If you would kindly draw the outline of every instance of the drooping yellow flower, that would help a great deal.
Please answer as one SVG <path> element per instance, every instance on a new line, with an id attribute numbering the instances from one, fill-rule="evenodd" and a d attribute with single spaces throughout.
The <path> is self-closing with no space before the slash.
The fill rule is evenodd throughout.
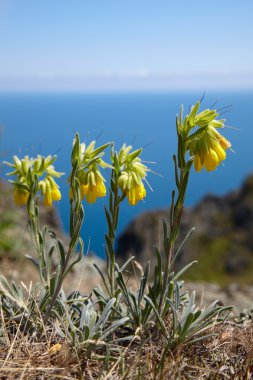
<path id="1" fill-rule="evenodd" d="M 127 191 L 127 196 L 129 204 L 133 206 L 137 204 L 140 200 L 143 200 L 146 196 L 146 190 L 143 184 L 143 183 L 140 185 L 136 185 L 138 184 L 133 185 L 130 190 Z"/>
<path id="2" fill-rule="evenodd" d="M 218 144 L 213 147 L 214 148 L 210 148 L 204 153 L 198 153 L 196 152 L 193 159 L 195 170 L 198 172 L 202 170 L 203 166 L 204 166 L 207 171 L 211 171 L 215 170 L 220 163 L 226 158 L 226 153 L 222 147 Z"/>
<path id="3" fill-rule="evenodd" d="M 91 184 L 88 184 L 87 189 L 86 195 L 86 199 L 89 204 L 91 204 L 95 203 L 98 197 L 102 197 L 106 196 L 106 188 L 104 183 L 102 179 L 98 178 L 95 185 Z"/>
<path id="4" fill-rule="evenodd" d="M 89 185 L 87 183 L 86 185 L 82 184 L 80 186 L 81 199 L 83 200 L 87 193 Z"/>
<path id="5" fill-rule="evenodd" d="M 139 201 L 144 199 L 146 196 L 146 190 L 140 176 L 136 175 L 136 173 L 134 172 L 128 172 L 124 171 L 120 176 L 118 182 L 118 184 L 124 194 L 126 194 L 129 204 L 132 206 L 136 205 Z"/>
<path id="6" fill-rule="evenodd" d="M 106 196 L 106 188 L 103 180 L 102 179 L 98 179 L 96 183 L 96 184 L 89 183 L 85 184 L 80 183 L 80 191 L 81 199 L 84 200 L 85 196 L 88 203 L 91 204 L 95 203 L 98 197 L 102 197 Z M 73 197 L 72 191 L 70 188 L 70 192 L 69 194 L 71 200 Z"/>
<path id="7" fill-rule="evenodd" d="M 221 162 L 226 159 L 226 151 L 231 145 L 229 141 L 219 133 L 216 129 L 209 125 L 198 137 L 191 142 L 190 147 L 190 153 L 193 157 L 193 161 L 195 169 L 197 172 L 201 171 L 204 166 L 207 171 L 214 171 Z"/>
<path id="8" fill-rule="evenodd" d="M 43 202 L 44 205 L 49 207 L 51 206 L 53 201 L 59 201 L 61 198 L 61 193 L 58 186 L 54 180 L 51 176 L 48 176 L 45 180 L 41 181 L 40 184 L 41 193 L 44 195 Z"/>
<path id="9" fill-rule="evenodd" d="M 61 193 L 59 189 L 55 187 L 55 188 L 52 189 L 52 197 L 53 201 L 57 201 L 61 200 Z"/>
<path id="10" fill-rule="evenodd" d="M 50 190 L 46 192 L 44 196 L 43 202 L 44 206 L 49 207 L 52 205 L 52 195 L 51 190 Z"/>
<path id="11" fill-rule="evenodd" d="M 103 145 L 95 149 L 95 141 L 92 141 L 86 148 L 85 144 L 81 144 L 79 138 L 78 133 L 75 138 L 73 143 L 72 158 L 72 164 L 77 164 L 78 168 L 76 177 L 77 177 L 79 184 L 80 196 L 83 201 L 84 197 L 88 203 L 92 204 L 96 202 L 97 198 L 106 196 L 105 180 L 100 172 L 100 168 L 105 169 L 103 168 L 112 167 L 102 160 L 104 154 L 104 150 L 109 146 L 109 143 Z M 70 188 L 69 196 L 72 200 L 73 197 L 73 189 Z"/>
<path id="12" fill-rule="evenodd" d="M 221 161 L 218 156 L 215 150 L 211 148 L 210 148 L 204 158 L 204 164 L 205 168 L 207 171 L 211 171 L 215 170 L 217 166 L 218 166 Z"/>
<path id="13" fill-rule="evenodd" d="M 195 169 L 197 172 L 201 171 L 201 170 L 203 166 L 203 159 L 201 159 L 201 157 L 197 154 L 195 154 L 193 158 L 193 161 Z"/>
<path id="14" fill-rule="evenodd" d="M 28 191 L 27 191 L 24 189 L 18 188 L 20 187 L 15 187 L 14 190 L 14 201 L 16 205 L 21 206 L 27 204 L 27 202 L 29 195 Z"/>
<path id="15" fill-rule="evenodd" d="M 58 186 L 53 177 L 60 178 L 64 173 L 57 172 L 52 164 L 55 160 L 57 156 L 50 156 L 44 157 L 38 154 L 36 158 L 31 158 L 27 156 L 20 160 L 17 156 L 13 156 L 13 163 L 4 162 L 14 170 L 7 175 L 15 176 L 14 187 L 14 200 L 17 205 L 22 205 L 27 203 L 29 194 L 35 196 L 39 190 L 44 197 L 43 202 L 47 206 L 51 206 L 52 201 L 57 201 L 61 199 L 61 194 Z M 25 188 L 20 188 L 19 185 L 25 186 Z"/>
<path id="16" fill-rule="evenodd" d="M 93 165 L 88 171 L 84 172 L 81 173 L 79 177 L 80 184 L 79 186 L 81 199 L 84 200 L 85 196 L 88 203 L 92 204 L 96 202 L 97 198 L 106 196 L 106 187 L 104 181 L 104 179 L 101 174 L 97 166 L 98 165 Z M 69 195 L 71 199 L 73 198 L 73 194 L 71 188 L 70 191 Z"/>
<path id="17" fill-rule="evenodd" d="M 124 143 L 119 154 L 120 175 L 118 179 L 118 186 L 127 197 L 129 204 L 132 206 L 136 205 L 139 201 L 144 199 L 146 196 L 146 190 L 144 186 L 143 181 L 146 177 L 149 170 L 147 166 L 143 164 L 141 159 L 139 156 L 143 149 L 139 149 L 131 153 L 130 152 L 132 148 L 131 146 L 126 146 Z"/>

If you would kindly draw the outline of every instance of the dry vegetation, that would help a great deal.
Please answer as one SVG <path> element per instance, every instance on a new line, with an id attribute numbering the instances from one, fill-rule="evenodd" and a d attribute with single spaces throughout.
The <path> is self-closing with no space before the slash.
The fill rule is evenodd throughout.
<path id="1" fill-rule="evenodd" d="M 252 378 L 251 360 L 253 356 L 252 348 L 253 336 L 253 326 L 251 322 L 244 324 L 239 324 L 232 321 L 228 321 L 210 331 L 217 335 L 203 342 L 196 343 L 187 347 L 179 346 L 174 352 L 164 351 L 164 339 L 160 334 L 147 336 L 138 341 L 134 341 L 127 346 L 120 348 L 112 345 L 94 344 L 92 352 L 82 351 L 77 352 L 64 341 L 54 334 L 54 328 L 46 329 L 41 339 L 37 340 L 35 335 L 25 335 L 19 330 L 12 335 L 12 325 L 6 321 L 2 332 L 3 336 L 0 348 L 0 371 L 2 380 L 27 379 L 73 379 L 145 379 L 149 380 L 160 379 L 180 380 L 201 379 L 243 379 L 248 380 Z"/>

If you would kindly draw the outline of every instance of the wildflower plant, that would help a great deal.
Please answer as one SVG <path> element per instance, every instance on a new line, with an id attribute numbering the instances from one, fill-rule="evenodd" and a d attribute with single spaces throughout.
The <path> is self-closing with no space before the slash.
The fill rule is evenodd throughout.
<path id="1" fill-rule="evenodd" d="M 54 236 L 60 255 L 59 274 L 54 291 L 51 295 L 50 302 L 45 317 L 46 321 L 52 309 L 55 304 L 62 289 L 62 285 L 65 278 L 74 266 L 77 263 L 81 260 L 84 254 L 84 245 L 83 240 L 80 235 L 84 217 L 84 208 L 81 202 L 86 194 L 87 201 L 93 204 L 97 197 L 102 196 L 100 189 L 103 178 L 97 166 L 106 167 L 106 163 L 102 161 L 103 152 L 110 143 L 106 144 L 94 150 L 95 143 L 93 141 L 85 150 L 85 145 L 80 143 L 79 135 L 76 134 L 73 144 L 71 156 L 72 169 L 68 181 L 70 185 L 70 241 L 67 253 L 58 239 Z M 75 254 L 79 246 L 79 255 Z M 86 187 L 86 192 L 82 189 Z M 92 178 L 91 182 L 88 181 Z"/>
<path id="2" fill-rule="evenodd" d="M 78 167 L 77 174 L 77 178 L 79 182 L 79 187 L 81 199 L 82 200 L 85 198 L 87 202 L 91 204 L 95 203 L 98 197 L 102 197 L 106 196 L 105 180 L 101 173 L 100 168 L 104 169 L 111 166 L 102 160 L 104 153 L 103 151 L 108 147 L 109 143 L 106 144 L 96 149 L 95 148 L 95 141 L 93 141 L 86 147 L 84 143 L 80 143 L 78 134 L 77 134 L 73 144 L 72 159 L 72 166 L 76 161 Z M 73 190 L 74 189 L 70 188 L 70 198 L 73 198 Z"/>
<path id="3" fill-rule="evenodd" d="M 35 158 L 30 158 L 26 156 L 22 159 L 20 159 L 16 156 L 13 157 L 13 163 L 4 162 L 13 169 L 8 175 L 16 178 L 12 181 L 14 189 L 14 201 L 18 206 L 26 205 L 27 209 L 32 240 L 34 244 L 38 257 L 38 261 L 32 260 L 39 269 L 40 277 L 43 284 L 46 288 L 50 288 L 52 261 L 51 263 L 52 252 L 47 255 L 46 250 L 46 245 L 45 236 L 47 232 L 47 227 L 42 231 L 40 227 L 39 218 L 39 194 L 43 196 L 43 202 L 45 206 L 51 206 L 53 201 L 61 200 L 61 195 L 59 187 L 54 178 L 60 178 L 64 173 L 57 172 L 52 164 L 56 161 L 56 156 L 50 156 L 44 157 L 39 155 Z"/>
<path id="4" fill-rule="evenodd" d="M 105 236 L 107 267 L 107 280 L 98 268 L 99 272 L 102 277 L 104 285 L 108 295 L 117 299 L 120 294 L 116 279 L 119 273 L 127 266 L 128 262 L 121 268 L 116 264 L 115 238 L 118 224 L 121 203 L 127 198 L 129 204 L 133 206 L 146 197 L 146 190 L 143 183 L 149 170 L 146 165 L 143 164 L 140 156 L 142 152 L 142 149 L 138 149 L 132 152 L 132 146 L 123 145 L 118 153 L 114 148 L 114 144 L 111 145 L 111 171 L 109 203 L 109 207 L 105 207 L 105 211 L 108 228 L 108 230 Z M 101 292 L 97 290 L 97 294 L 101 296 Z"/>
<path id="5" fill-rule="evenodd" d="M 184 202 L 189 178 L 193 162 L 196 172 L 200 169 L 199 164 L 196 164 L 196 160 L 200 160 L 200 165 L 205 166 L 208 171 L 213 170 L 225 159 L 225 155 L 219 156 L 217 152 L 220 147 L 224 150 L 232 145 L 215 129 L 224 127 L 224 120 L 217 120 L 218 114 L 215 110 L 207 110 L 197 113 L 201 102 L 197 102 L 196 105 L 192 106 L 189 114 L 183 119 L 183 109 L 181 108 L 180 116 L 176 118 L 176 122 L 178 141 L 178 148 L 177 155 L 173 156 L 175 171 L 175 175 L 176 191 L 172 190 L 172 198 L 170 210 L 169 225 L 164 219 L 163 224 L 163 247 L 162 251 L 155 249 L 157 260 L 157 264 L 154 271 L 154 278 L 153 282 L 149 287 L 148 293 L 144 298 L 152 309 L 162 330 L 168 339 L 168 346 L 172 349 L 175 340 L 168 331 L 164 323 L 164 318 L 172 318 L 173 322 L 172 327 L 172 334 L 175 334 L 178 343 L 187 342 L 191 331 L 191 337 L 199 332 L 203 332 L 206 327 L 210 327 L 217 316 L 227 315 L 227 312 L 232 308 L 218 306 L 218 301 L 209 307 L 208 312 L 195 306 L 194 301 L 194 295 L 190 296 L 189 292 L 183 293 L 179 289 L 183 286 L 178 280 L 184 273 L 194 262 L 190 263 L 179 272 L 175 273 L 174 268 L 176 259 L 195 228 L 191 229 L 177 250 L 175 246 L 178 235 L 184 206 Z M 214 159 L 213 151 L 216 147 L 216 155 Z M 180 314 L 182 317 L 182 310 L 184 310 L 182 319 L 180 319 Z M 198 148 L 197 152 L 195 149 L 196 145 Z"/>
<path id="6" fill-rule="evenodd" d="M 205 110 L 194 117 L 194 113 L 191 116 L 191 121 L 194 125 L 199 127 L 197 131 L 189 137 L 189 151 L 193 159 L 195 169 L 198 173 L 204 166 L 207 171 L 211 171 L 215 170 L 218 165 L 226 158 L 226 150 L 231 147 L 231 143 L 223 136 L 218 131 L 217 129 L 223 128 L 225 120 L 224 119 L 218 120 L 216 118 L 219 114 L 214 110 Z M 194 112 L 198 111 L 199 103 L 197 103 Z"/>
<path id="7" fill-rule="evenodd" d="M 113 307 L 116 301 L 116 298 L 112 298 L 106 303 L 102 312 L 100 314 L 95 302 L 86 297 L 82 297 L 77 291 L 68 297 L 66 297 L 64 293 L 62 299 L 60 300 L 62 311 L 61 313 L 54 311 L 57 318 L 56 329 L 60 336 L 66 339 L 67 338 L 72 345 L 79 349 L 85 348 L 86 350 L 96 345 L 98 341 L 100 345 L 105 345 L 105 341 L 107 337 L 111 337 L 114 332 L 128 321 L 128 317 L 110 320 L 110 315 L 113 311 Z"/>
<path id="8" fill-rule="evenodd" d="M 176 123 L 178 145 L 177 152 L 173 157 L 175 173 L 175 189 L 172 193 L 169 221 L 163 220 L 163 240 L 162 249 L 155 248 L 156 265 L 152 269 L 149 262 L 142 272 L 135 290 L 129 287 L 125 269 L 133 260 L 132 256 L 120 267 L 116 261 L 115 241 L 122 202 L 127 200 L 130 206 L 134 206 L 146 197 L 145 183 L 147 175 L 150 170 L 141 159 L 142 149 L 133 150 L 131 146 L 124 144 L 119 151 L 115 150 L 114 143 L 107 143 L 97 148 L 93 140 L 87 147 L 76 134 L 72 147 L 71 158 L 71 171 L 68 177 L 70 206 L 69 244 L 66 248 L 53 232 L 40 226 L 39 209 L 41 196 L 45 206 L 51 206 L 53 202 L 62 199 L 57 180 L 64 174 L 56 171 L 53 165 L 57 157 L 38 155 L 35 159 L 27 156 L 21 159 L 14 155 L 13 163 L 5 163 L 13 169 L 9 175 L 13 177 L 14 201 L 19 207 L 26 204 L 31 234 L 37 254 L 37 259 L 29 258 L 39 270 L 43 290 L 29 302 L 25 302 L 24 296 L 14 284 L 9 285 L 5 278 L 0 277 L 0 295 L 4 312 L 8 315 L 14 317 L 20 316 L 20 309 L 28 318 L 38 309 L 44 324 L 48 324 L 49 318 L 56 318 L 55 326 L 57 333 L 77 347 L 93 347 L 95 341 L 116 342 L 135 336 L 139 336 L 153 325 L 166 339 L 168 350 L 172 350 L 181 344 L 188 344 L 207 337 L 203 333 L 216 322 L 224 319 L 231 308 L 219 306 L 216 301 L 206 309 L 195 306 L 195 293 L 184 292 L 183 283 L 180 279 L 186 271 L 194 262 L 190 263 L 179 271 L 175 273 L 175 261 L 195 228 L 191 229 L 178 248 L 176 244 L 179 232 L 189 177 L 193 167 L 198 172 L 204 168 L 208 171 L 214 170 L 226 159 L 226 152 L 232 145 L 219 131 L 224 127 L 225 120 L 219 118 L 218 111 L 209 109 L 199 112 L 200 102 L 197 102 L 184 118 L 182 108 Z M 108 205 L 105 205 L 105 214 L 108 228 L 105 235 L 106 269 L 105 274 L 95 265 L 102 278 L 104 289 L 94 288 L 90 297 L 84 297 L 76 292 L 66 298 L 62 287 L 64 280 L 75 264 L 80 261 L 84 253 L 84 244 L 81 234 L 84 217 L 85 202 L 92 204 L 99 198 L 106 197 L 106 182 L 102 171 L 107 168 L 111 170 Z M 110 163 L 106 163 L 103 159 L 105 151 L 110 146 Z M 46 243 L 49 236 L 52 243 L 49 249 Z"/>
<path id="9" fill-rule="evenodd" d="M 175 245 L 178 236 L 184 205 L 185 198 L 189 177 L 195 157 L 192 148 L 201 139 L 202 144 L 199 145 L 201 157 L 216 146 L 210 145 L 209 132 L 212 132 L 213 144 L 219 145 L 225 150 L 232 145 L 215 129 L 224 127 L 224 120 L 217 120 L 218 114 L 215 110 L 208 110 L 198 113 L 200 101 L 191 110 L 184 119 L 182 107 L 180 116 L 176 118 L 178 141 L 178 154 L 173 156 L 175 171 L 176 190 L 173 190 L 169 222 L 163 221 L 163 247 L 161 251 L 155 248 L 157 263 L 152 274 L 148 262 L 142 274 L 137 289 L 131 290 L 127 284 L 122 271 L 116 269 L 117 284 L 121 290 L 126 309 L 126 313 L 130 318 L 129 322 L 134 330 L 142 329 L 151 323 L 157 323 L 168 340 L 169 347 L 174 347 L 174 334 L 179 334 L 175 341 L 179 343 L 186 342 L 189 337 L 189 331 L 195 334 L 207 325 L 211 325 L 215 317 L 230 309 L 220 307 L 216 303 L 208 309 L 208 318 L 205 310 L 201 310 L 194 304 L 192 296 L 181 291 L 182 285 L 178 280 L 195 262 L 191 262 L 175 274 L 174 269 L 176 260 L 194 229 L 191 229 L 179 247 L 175 250 Z M 172 335 L 165 326 L 164 321 L 167 317 L 174 319 Z M 221 155 L 212 166 L 213 171 L 221 161 Z M 181 327 L 186 315 L 187 324 Z M 199 171 L 198 165 L 194 164 L 195 170 Z M 180 316 L 183 309 L 184 311 L 182 320 Z M 177 332 L 175 325 L 179 326 Z M 150 273 L 154 279 L 151 280 Z M 211 167 L 207 165 L 208 170 Z M 202 323 L 204 321 L 208 324 Z"/>
<path id="10" fill-rule="evenodd" d="M 46 206 L 51 206 L 53 201 L 57 201 L 61 199 L 61 195 L 58 184 L 56 183 L 54 178 L 60 178 L 64 173 L 57 172 L 52 164 L 56 161 L 56 156 L 51 156 L 43 157 L 39 155 L 34 159 L 27 156 L 20 160 L 17 156 L 13 156 L 13 163 L 4 162 L 14 170 L 7 175 L 16 177 L 14 181 L 10 181 L 14 184 L 14 200 L 17 205 L 21 206 L 27 204 L 29 196 L 33 193 L 36 194 L 40 191 L 44 199 L 43 201 Z"/>

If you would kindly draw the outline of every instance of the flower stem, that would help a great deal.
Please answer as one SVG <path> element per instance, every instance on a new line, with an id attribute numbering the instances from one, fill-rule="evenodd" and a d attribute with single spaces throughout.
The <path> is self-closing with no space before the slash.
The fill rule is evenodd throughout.
<path id="1" fill-rule="evenodd" d="M 175 243 L 177 239 L 180 227 L 184 206 L 185 196 L 187 188 L 191 166 L 192 166 L 192 160 L 189 160 L 186 164 L 186 150 L 185 145 L 182 138 L 178 138 L 178 145 L 177 160 L 174 156 L 175 168 L 175 176 L 177 187 L 177 198 L 174 204 L 174 191 L 171 205 L 170 222 L 170 232 L 166 239 L 166 242 L 164 242 L 164 251 L 165 259 L 163 271 L 163 280 L 160 300 L 159 304 L 159 308 L 160 314 L 164 307 L 168 286 L 169 278 L 172 269 L 171 264 L 174 254 L 174 249 Z"/>
<path id="2" fill-rule="evenodd" d="M 107 270 L 109 283 L 110 295 L 112 297 L 114 297 L 116 289 L 115 268 L 115 236 L 118 224 L 119 211 L 119 207 L 120 201 L 118 189 L 118 177 L 115 170 L 112 168 L 111 179 L 111 187 L 109 207 L 109 213 L 106 208 L 107 221 L 108 225 L 108 231 L 106 237 L 106 243 L 107 265 Z"/>
<path id="3" fill-rule="evenodd" d="M 42 282 L 44 286 L 48 287 L 48 274 L 46 269 L 45 248 L 45 243 L 42 237 L 42 233 L 40 229 L 39 214 L 39 209 L 35 199 L 36 195 L 32 190 L 27 205 L 27 209 L 29 221 L 30 231 L 38 256 L 39 260 L 38 261 L 40 277 Z"/>

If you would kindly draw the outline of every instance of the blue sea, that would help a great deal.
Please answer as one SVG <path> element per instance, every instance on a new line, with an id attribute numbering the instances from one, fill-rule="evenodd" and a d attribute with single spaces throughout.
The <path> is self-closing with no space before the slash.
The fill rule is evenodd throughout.
<path id="1" fill-rule="evenodd" d="M 93 93 L 43 94 L 0 94 L 0 117 L 1 133 L 0 144 L 1 160 L 11 160 L 14 153 L 20 156 L 29 155 L 34 156 L 39 153 L 44 155 L 57 154 L 56 169 L 68 173 L 70 168 L 70 155 L 72 143 L 75 133 L 79 132 L 82 141 L 88 144 L 92 140 L 97 140 L 97 144 L 114 141 L 118 150 L 123 142 L 130 144 L 135 148 L 144 147 L 142 159 L 156 163 L 150 165 L 152 171 L 158 174 L 149 173 L 148 180 L 153 190 L 147 189 L 147 198 L 133 208 L 126 202 L 122 205 L 118 233 L 120 233 L 134 217 L 146 210 L 169 207 L 171 192 L 174 186 L 172 155 L 177 149 L 175 123 L 175 115 L 179 113 L 180 105 L 184 104 L 185 112 L 188 112 L 190 106 L 202 97 L 202 93 L 178 93 L 107 93 L 97 94 Z M 206 94 L 201 107 L 209 107 L 216 102 L 215 107 L 225 113 L 227 106 L 231 106 L 225 115 L 227 128 L 223 130 L 225 136 L 231 141 L 234 152 L 229 151 L 225 162 L 215 172 L 209 173 L 203 171 L 199 173 L 192 172 L 186 199 L 186 206 L 192 206 L 208 193 L 220 195 L 237 188 L 249 173 L 253 172 L 252 148 L 253 140 L 253 123 L 252 119 L 253 101 L 253 92 L 214 92 Z M 86 249 L 104 258 L 104 235 L 106 231 L 106 224 L 103 210 L 108 198 L 98 199 L 95 205 L 85 205 L 85 220 L 82 233 Z M 68 189 L 66 183 L 67 175 L 59 181 L 64 198 L 57 206 L 65 230 L 68 231 L 69 210 Z M 110 171 L 106 171 L 104 175 L 109 182 Z M 1 167 L 1 176 L 5 176 L 6 168 Z M 104 159 L 109 159 L 108 152 Z"/>

